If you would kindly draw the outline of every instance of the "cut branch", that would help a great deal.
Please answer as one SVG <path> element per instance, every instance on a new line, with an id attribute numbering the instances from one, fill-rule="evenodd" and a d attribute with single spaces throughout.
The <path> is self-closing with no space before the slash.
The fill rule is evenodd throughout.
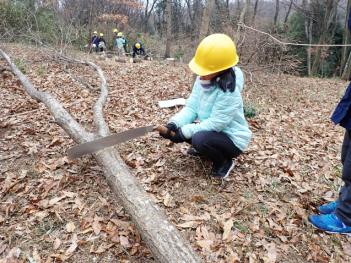
<path id="1" fill-rule="evenodd" d="M 150 198 L 138 181 L 130 172 L 118 153 L 114 148 L 110 147 L 96 153 L 94 156 L 103 169 L 105 177 L 113 193 L 117 196 L 127 212 L 131 217 L 144 240 L 158 262 L 165 263 L 178 263 L 182 262 L 193 263 L 201 262 L 200 258 L 196 255 L 187 241 L 183 239 L 181 235 L 178 231 L 167 219 L 165 215 L 161 210 Z M 0 49 L 0 53 L 5 59 L 12 69 L 15 75 L 19 78 L 27 93 L 33 98 L 40 102 L 44 103 L 57 122 L 75 141 L 80 143 L 93 140 L 97 135 L 85 131 L 71 116 L 62 106 L 57 100 L 53 98 L 50 94 L 38 91 L 21 71 L 13 64 L 8 55 Z M 100 135 L 108 132 L 108 128 L 103 118 L 102 109 L 107 97 L 107 85 L 102 70 L 94 64 L 88 64 L 96 69 L 101 79 L 101 94 L 94 108 L 95 123 L 99 124 L 99 131 Z"/>

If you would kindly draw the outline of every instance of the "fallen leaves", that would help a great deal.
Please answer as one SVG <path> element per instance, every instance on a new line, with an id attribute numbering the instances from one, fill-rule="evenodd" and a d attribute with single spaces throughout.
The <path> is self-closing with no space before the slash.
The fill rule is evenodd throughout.
<path id="1" fill-rule="evenodd" d="M 69 234 L 70 233 L 74 232 L 76 228 L 74 222 L 71 221 L 67 223 L 66 226 L 66 230 Z"/>
<path id="2" fill-rule="evenodd" d="M 128 248 L 131 246 L 129 242 L 129 240 L 127 236 L 120 235 L 119 237 L 120 243 L 123 247 Z"/>
<path id="3" fill-rule="evenodd" d="M 231 241 L 230 239 L 231 235 L 231 231 L 233 226 L 233 219 L 230 219 L 224 223 L 223 228 L 223 234 L 222 239 L 225 241 Z"/>
<path id="4" fill-rule="evenodd" d="M 197 245 L 198 245 L 202 248 L 209 252 L 211 252 L 212 251 L 211 246 L 213 243 L 213 241 L 211 240 L 206 240 L 202 239 L 204 240 L 198 240 L 196 241 Z"/>
<path id="5" fill-rule="evenodd" d="M 69 247 L 65 252 L 65 255 L 68 256 L 69 256 L 77 249 L 78 245 L 78 239 L 77 234 L 73 234 L 71 239 L 71 243 Z"/>
<path id="6" fill-rule="evenodd" d="M 271 263 L 272 263 L 276 262 L 277 258 L 277 249 L 275 243 L 271 242 L 273 243 L 268 243 L 264 244 L 264 248 L 267 250 L 267 254 L 265 258 L 264 256 L 264 262 Z"/>
<path id="7" fill-rule="evenodd" d="M 208 161 L 186 156 L 187 145 L 173 145 L 153 133 L 117 146 L 122 157 L 153 199 L 160 204 L 174 224 L 180 229 L 205 261 L 222 263 L 251 262 L 349 262 L 351 255 L 348 238 L 325 235 L 313 231 L 306 222 L 306 217 L 321 203 L 335 199 L 340 181 L 339 154 L 343 132 L 339 129 L 331 130 L 328 125 L 328 118 L 336 102 L 342 93 L 346 84 L 340 81 L 299 78 L 292 76 L 256 73 L 253 77 L 253 82 L 246 85 L 243 95 L 245 101 L 256 106 L 260 114 L 249 122 L 255 135 L 248 151 L 237 159 L 237 165 L 226 185 L 221 188 L 207 177 L 211 167 Z M 0 82 L 0 101 L 3 114 L 0 118 L 0 154 L 5 176 L 0 178 L 0 257 L 20 261 L 27 255 L 34 260 L 45 262 L 92 260 L 109 263 L 109 257 L 118 257 L 121 262 L 152 262 L 152 256 L 141 241 L 140 235 L 115 199 L 104 179 L 100 168 L 89 157 L 73 161 L 66 158 L 64 153 L 73 143 L 53 122 L 47 110 L 40 107 L 25 95 L 14 76 Z M 179 97 L 188 97 L 192 77 L 186 66 L 167 67 L 157 62 L 150 64 L 126 65 L 117 68 L 100 61 L 107 76 L 111 94 L 105 109 L 106 120 L 115 132 L 150 124 L 164 124 L 179 108 L 159 109 L 156 101 Z M 29 76 L 36 86 L 54 94 L 82 124 L 91 127 L 91 108 L 96 98 L 96 93 L 83 89 L 63 73 L 63 66 L 51 60 L 48 66 L 48 75 L 38 77 L 35 72 L 45 54 L 15 47 L 10 49 L 14 55 L 29 56 L 28 61 L 34 61 Z M 98 87 L 94 73 L 85 67 L 70 65 L 70 71 L 86 79 L 91 86 Z M 27 240 L 31 241 L 36 246 L 29 246 Z"/>
<path id="8" fill-rule="evenodd" d="M 99 221 L 94 219 L 93 224 L 92 222 L 92 227 L 95 234 L 96 235 L 98 235 L 100 232 L 102 228 L 101 223 L 100 225 Z"/>

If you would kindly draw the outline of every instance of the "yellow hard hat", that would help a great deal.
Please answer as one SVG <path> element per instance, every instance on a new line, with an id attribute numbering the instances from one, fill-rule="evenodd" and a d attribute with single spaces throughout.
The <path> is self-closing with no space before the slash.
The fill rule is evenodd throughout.
<path id="1" fill-rule="evenodd" d="M 136 43 L 135 46 L 137 49 L 140 49 L 141 46 L 140 43 Z"/>
<path id="2" fill-rule="evenodd" d="M 102 33 L 100 33 L 100 37 L 103 37 L 105 35 Z"/>
<path id="3" fill-rule="evenodd" d="M 123 32 L 118 32 L 117 36 L 122 37 L 123 36 Z"/>
<path id="4" fill-rule="evenodd" d="M 96 31 L 94 31 L 93 34 L 97 35 L 99 33 Z"/>
<path id="5" fill-rule="evenodd" d="M 190 61 L 189 66 L 192 71 L 199 76 L 204 76 L 224 70 L 230 68 L 234 66 L 238 63 L 239 59 L 234 42 L 230 37 L 224 34 L 213 34 L 208 36 L 202 40 L 197 48 L 194 58 Z"/>
<path id="6" fill-rule="evenodd" d="M 113 29 L 113 32 L 116 33 L 118 32 L 118 29 L 114 28 L 116 29 Z"/>

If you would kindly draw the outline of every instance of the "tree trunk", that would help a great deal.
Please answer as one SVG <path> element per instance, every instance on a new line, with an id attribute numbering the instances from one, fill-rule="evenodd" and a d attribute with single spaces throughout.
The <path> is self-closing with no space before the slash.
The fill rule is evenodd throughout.
<path id="1" fill-rule="evenodd" d="M 172 25 L 172 16 L 171 9 L 172 1 L 170 0 L 166 0 L 166 3 L 165 14 L 167 26 L 166 35 L 166 48 L 164 57 L 167 58 L 171 57 L 170 56 L 171 43 Z"/>
<path id="2" fill-rule="evenodd" d="M 287 13 L 286 14 L 284 21 L 284 23 L 285 25 L 288 21 L 289 15 L 290 15 L 293 3 L 294 0 L 290 0 L 290 2 Z"/>
<path id="3" fill-rule="evenodd" d="M 313 10 L 310 3 L 309 4 L 309 0 L 304 0 L 302 1 L 301 12 L 304 12 L 304 22 L 305 36 L 308 41 L 309 44 L 312 44 L 312 40 L 313 20 Z M 312 49 L 311 47 L 307 47 L 306 49 L 307 55 L 307 73 L 309 77 L 311 74 L 311 57 Z"/>
<path id="4" fill-rule="evenodd" d="M 253 12 L 252 23 L 256 22 L 255 21 L 256 16 L 257 14 L 258 8 L 259 0 L 256 0 L 255 3 Z"/>
<path id="5" fill-rule="evenodd" d="M 144 12 L 143 27 L 144 30 L 142 31 L 147 32 L 148 22 L 147 20 L 148 16 L 149 0 L 146 0 L 146 4 Z"/>
<path id="6" fill-rule="evenodd" d="M 238 22 L 239 21 L 241 12 L 241 0 L 237 0 L 236 11 L 237 14 L 234 16 L 237 17 Z"/>
<path id="7" fill-rule="evenodd" d="M 209 28 L 210 20 L 212 12 L 215 2 L 215 0 L 207 0 L 207 3 L 204 9 L 201 24 L 199 36 L 199 41 L 200 41 L 205 37 L 206 37 L 209 31 Z"/>
<path id="8" fill-rule="evenodd" d="M 337 11 L 337 6 L 339 1 L 331 0 L 327 0 L 325 8 L 325 14 L 322 26 L 321 33 L 318 44 L 325 44 L 327 43 L 330 36 L 330 26 L 333 20 L 334 16 Z M 311 72 L 313 75 L 317 75 L 319 71 L 320 67 L 321 59 L 322 47 L 317 47 L 316 50 L 312 67 Z"/>
<path id="9" fill-rule="evenodd" d="M 279 8 L 280 10 L 279 3 L 280 5 L 280 0 L 276 0 L 275 10 L 274 21 L 274 27 L 276 27 L 278 19 L 279 13 Z"/>
<path id="10" fill-rule="evenodd" d="M 312 44 L 313 38 L 313 33 L 312 35 L 313 29 L 313 15 L 311 12 L 311 16 L 310 19 L 308 23 L 307 32 L 307 38 L 310 45 Z M 308 76 L 311 76 L 312 72 L 312 48 L 311 46 L 307 48 L 307 60 Z"/>
<path id="11" fill-rule="evenodd" d="M 192 0 L 194 1 L 189 0 L 185 0 L 185 2 L 187 6 L 188 14 L 190 22 L 190 31 L 192 43 L 192 45 L 197 41 L 199 34 L 199 21 L 201 20 L 202 14 L 202 4 L 201 0 Z"/>
<path id="12" fill-rule="evenodd" d="M 150 198 L 138 181 L 130 172 L 116 150 L 111 147 L 95 153 L 93 156 L 102 167 L 107 181 L 113 192 L 119 199 L 137 227 L 143 239 L 151 251 L 158 262 L 166 263 L 193 262 L 202 262 L 193 251 L 189 243 L 185 241 L 175 227 L 169 223 L 165 215 Z M 74 60 L 75 63 L 82 63 L 92 66 L 99 74 L 101 81 L 101 93 L 94 107 L 94 122 L 98 129 L 98 135 L 88 132 L 76 122 L 57 100 L 48 93 L 39 91 L 35 88 L 25 75 L 22 74 L 10 59 L 7 54 L 0 49 L 0 55 L 2 55 L 10 66 L 15 75 L 19 78 L 26 92 L 34 99 L 39 102 L 43 102 L 48 109 L 58 125 L 60 125 L 75 142 L 80 143 L 90 141 L 109 134 L 109 129 L 103 117 L 103 106 L 107 99 L 108 92 L 106 80 L 101 69 L 93 63 Z"/>
<path id="13" fill-rule="evenodd" d="M 345 80 L 351 80 L 351 53 L 350 51 L 349 56 L 347 62 L 345 64 L 344 70 L 342 75 L 342 79 Z"/>
<path id="14" fill-rule="evenodd" d="M 237 30 L 236 36 L 235 39 L 237 43 L 238 43 L 238 42 L 240 38 L 241 24 L 244 23 L 246 13 L 248 9 L 250 4 L 250 0 L 245 0 L 245 4 L 241 12 L 238 25 Z"/>
<path id="15" fill-rule="evenodd" d="M 351 8 L 351 0 L 348 0 L 347 5 L 345 21 L 344 26 L 344 35 L 343 44 L 351 44 L 351 36 L 350 32 L 348 28 L 348 20 Z M 342 76 L 347 75 L 347 69 L 349 73 L 350 71 L 350 67 L 346 67 L 347 62 L 349 62 L 348 64 L 350 64 L 349 57 L 350 51 L 351 50 L 350 47 L 343 47 L 342 53 L 341 64 L 341 69 Z M 343 79 L 348 80 L 349 78 L 350 77 L 346 78 L 343 77 Z M 349 76 L 351 75 L 349 74 L 348 74 Z"/>
<path id="16" fill-rule="evenodd" d="M 148 30 L 148 26 L 150 15 L 151 15 L 154 8 L 158 0 L 153 0 L 150 9 L 149 8 L 149 4 L 150 0 L 146 0 L 146 6 L 144 12 L 144 17 L 143 26 L 144 32 L 147 32 Z"/>

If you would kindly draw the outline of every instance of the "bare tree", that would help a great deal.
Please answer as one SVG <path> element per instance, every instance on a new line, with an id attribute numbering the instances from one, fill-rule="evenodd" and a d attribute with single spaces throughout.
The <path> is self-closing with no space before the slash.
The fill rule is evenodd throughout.
<path id="1" fill-rule="evenodd" d="M 280 7 L 280 0 L 276 0 L 275 9 L 274 20 L 273 24 L 274 22 L 274 26 L 278 25 L 277 24 L 278 19 L 279 15 Z"/>
<path id="2" fill-rule="evenodd" d="M 325 6 L 325 13 L 321 29 L 321 33 L 319 39 L 319 44 L 324 44 L 330 41 L 330 32 L 331 26 L 334 21 L 337 12 L 337 8 L 339 1 L 340 0 L 327 0 Z M 322 47 L 317 47 L 315 53 L 314 60 L 312 66 L 311 72 L 314 76 L 315 75 L 317 74 L 320 68 L 321 59 Z"/>
<path id="3" fill-rule="evenodd" d="M 144 32 L 147 32 L 148 27 L 149 19 L 158 0 L 152 0 L 151 7 L 150 6 L 150 0 L 146 0 L 146 3 L 144 11 L 144 17 L 143 22 L 144 28 Z"/>
<path id="4" fill-rule="evenodd" d="M 255 3 L 253 11 L 252 23 L 256 22 L 255 21 L 256 16 L 257 14 L 259 2 L 259 0 L 256 0 Z"/>
<path id="5" fill-rule="evenodd" d="M 190 25 L 190 35 L 192 40 L 194 40 L 198 38 L 199 34 L 199 27 L 203 12 L 203 8 L 202 1 L 200 0 L 185 0 L 185 3 L 187 7 L 187 11 L 189 19 Z"/>
<path id="6" fill-rule="evenodd" d="M 214 7 L 215 1 L 216 0 L 207 0 L 207 4 L 206 4 L 202 18 L 200 30 L 199 36 L 199 40 L 200 40 L 207 36 L 207 35 L 209 31 L 209 25 L 212 12 Z"/>
<path id="7" fill-rule="evenodd" d="M 171 10 L 172 4 L 172 0 L 166 0 L 166 3 L 165 14 L 167 26 L 166 33 L 166 48 L 164 57 L 167 58 L 171 57 L 170 56 L 171 43 L 172 25 L 172 15 Z"/>
<path id="8" fill-rule="evenodd" d="M 312 5 L 309 0 L 303 0 L 302 3 L 302 7 L 300 11 L 305 13 L 304 14 L 305 18 L 304 20 L 305 36 L 308 41 L 309 44 L 312 44 L 312 34 L 313 26 L 314 14 L 313 10 Z M 311 74 L 312 53 L 312 49 L 309 45 L 309 47 L 307 47 L 307 71 L 309 77 Z"/>
<path id="9" fill-rule="evenodd" d="M 236 38 L 236 42 L 238 42 L 240 38 L 241 24 L 244 23 L 246 13 L 250 5 L 250 0 L 245 0 L 245 4 L 241 12 L 238 25 L 237 29 Z"/>
<path id="10" fill-rule="evenodd" d="M 349 80 L 351 77 L 351 56 L 350 47 L 344 47 L 342 51 L 341 68 L 342 78 L 345 80 Z M 343 44 L 351 44 L 351 35 L 348 26 L 348 21 L 351 8 L 351 0 L 348 0 L 347 5 L 345 21 L 344 26 L 344 35 Z"/>
<path id="11" fill-rule="evenodd" d="M 112 147 L 94 153 L 94 157 L 103 169 L 107 182 L 124 207 L 131 217 L 146 243 L 152 252 L 155 258 L 159 262 L 168 263 L 191 262 L 197 263 L 201 261 L 193 251 L 189 243 L 185 241 L 175 227 L 169 223 L 165 215 L 150 198 L 138 181 L 129 171 L 126 165 L 116 150 Z M 4 51 L 0 48 L 0 55 L 6 60 L 14 74 L 18 77 L 26 92 L 36 101 L 44 103 L 55 120 L 75 142 L 80 143 L 90 141 L 108 135 L 110 131 L 104 119 L 103 112 L 103 108 L 108 96 L 108 92 L 106 80 L 103 72 L 100 67 L 93 63 L 70 59 L 63 56 L 60 58 L 71 63 L 77 63 L 93 67 L 96 71 L 101 79 L 101 83 L 100 87 L 101 93 L 94 106 L 94 123 L 97 128 L 97 134 L 86 131 L 64 108 L 51 94 L 37 90 L 30 81 L 15 65 Z"/>
<path id="12" fill-rule="evenodd" d="M 294 0 L 290 0 L 290 4 L 289 5 L 288 10 L 285 16 L 284 23 L 285 25 L 288 21 L 288 19 L 291 12 L 292 7 Z"/>

